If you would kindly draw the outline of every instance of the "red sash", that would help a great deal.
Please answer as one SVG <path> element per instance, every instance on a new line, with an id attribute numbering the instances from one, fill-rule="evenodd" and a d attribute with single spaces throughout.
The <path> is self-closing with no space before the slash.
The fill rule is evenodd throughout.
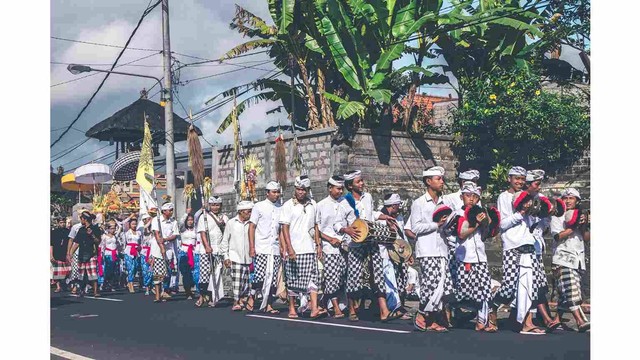
<path id="1" fill-rule="evenodd" d="M 143 251 L 145 249 L 146 249 L 145 262 L 149 263 L 148 262 L 150 253 L 150 246 L 142 246 Z"/>
<path id="2" fill-rule="evenodd" d="M 98 247 L 98 272 L 100 276 L 103 276 L 103 265 L 102 267 L 103 261 L 103 256 L 102 251 L 100 247 Z"/>
<path id="3" fill-rule="evenodd" d="M 191 269 L 195 268 L 194 267 L 195 262 L 194 259 L 194 245 L 184 244 L 181 245 L 184 246 L 188 247 L 187 253 L 188 259 L 188 263 Z"/>
<path id="4" fill-rule="evenodd" d="M 126 245 L 131 247 L 131 256 L 135 257 L 138 256 L 138 252 L 137 250 L 138 244 L 136 243 L 126 243 L 128 244 Z"/>

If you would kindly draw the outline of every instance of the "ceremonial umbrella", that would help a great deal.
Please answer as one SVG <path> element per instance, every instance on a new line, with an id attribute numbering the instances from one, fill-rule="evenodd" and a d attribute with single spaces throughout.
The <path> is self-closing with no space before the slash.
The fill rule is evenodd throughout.
<path id="1" fill-rule="evenodd" d="M 94 188 L 88 184 L 81 184 L 75 181 L 75 175 L 72 173 L 64 175 L 61 179 L 61 187 L 66 190 L 73 191 L 78 191 L 78 202 L 80 202 L 80 193 L 83 191 L 90 191 Z"/>
<path id="2" fill-rule="evenodd" d="M 112 180 L 113 176 L 112 177 L 111 171 L 108 165 L 97 163 L 90 163 L 77 168 L 74 172 L 75 180 L 77 183 L 84 184 L 92 184 L 92 185 L 105 183 Z"/>
<path id="3" fill-rule="evenodd" d="M 139 163 L 141 151 L 131 151 L 118 158 L 111 168 L 111 172 L 114 180 L 119 181 L 130 181 L 135 180 Z"/>

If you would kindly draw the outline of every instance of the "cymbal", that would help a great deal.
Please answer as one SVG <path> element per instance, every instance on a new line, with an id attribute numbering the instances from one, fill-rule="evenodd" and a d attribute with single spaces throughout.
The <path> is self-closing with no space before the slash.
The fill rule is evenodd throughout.
<path id="1" fill-rule="evenodd" d="M 393 249 L 389 249 L 389 256 L 391 260 L 395 263 L 400 263 L 401 259 L 405 261 L 408 261 L 412 254 L 412 248 L 410 244 L 406 241 L 398 237 L 395 241 L 393 245 Z"/>

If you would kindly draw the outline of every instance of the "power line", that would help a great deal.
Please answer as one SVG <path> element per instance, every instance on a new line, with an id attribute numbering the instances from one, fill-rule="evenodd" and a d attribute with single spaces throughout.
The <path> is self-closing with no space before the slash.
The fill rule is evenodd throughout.
<path id="1" fill-rule="evenodd" d="M 92 138 L 86 138 L 86 139 L 75 145 L 53 156 L 55 158 L 50 161 L 56 161 L 69 154 L 83 145 L 91 139 Z"/>
<path id="2" fill-rule="evenodd" d="M 68 133 L 69 129 L 73 126 L 88 107 L 91 103 L 106 81 L 110 74 L 111 73 L 106 73 L 101 83 L 77 116 L 71 123 L 68 127 L 50 146 L 50 149 L 61 140 L 64 135 Z M 122 56 L 126 50 L 133 37 L 142 23 L 144 19 L 157 5 L 161 3 L 161 0 L 158 0 L 153 6 L 149 7 L 144 11 L 137 24 L 130 36 L 111 67 L 110 72 L 114 69 L 117 63 Z"/>
<path id="3" fill-rule="evenodd" d="M 52 36 L 50 38 L 52 39 L 70 42 L 86 44 L 90 45 L 106 47 L 115 48 L 134 50 L 143 51 L 149 51 L 154 52 L 163 51 L 161 50 L 152 49 L 144 48 L 140 48 L 126 47 L 116 45 L 101 43 L 84 41 L 64 38 Z"/>

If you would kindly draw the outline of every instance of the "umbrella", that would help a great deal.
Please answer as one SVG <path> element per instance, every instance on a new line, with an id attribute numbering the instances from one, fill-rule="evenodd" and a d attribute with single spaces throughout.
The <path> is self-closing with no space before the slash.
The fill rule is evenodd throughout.
<path id="1" fill-rule="evenodd" d="M 110 168 L 107 165 L 98 163 L 92 163 L 81 166 L 74 171 L 75 181 L 81 184 L 99 184 L 107 182 L 112 180 L 112 176 Z"/>
<path id="2" fill-rule="evenodd" d="M 133 151 L 125 154 L 121 157 L 113 164 L 111 168 L 111 172 L 113 175 L 113 179 L 117 181 L 130 181 L 135 180 L 137 173 L 138 166 L 140 158 L 140 151 Z"/>
<path id="3" fill-rule="evenodd" d="M 81 184 L 75 181 L 75 177 L 73 173 L 71 173 L 64 175 L 61 179 L 61 185 L 63 189 L 71 191 L 90 191 L 94 188 L 91 185 L 87 184 Z"/>

